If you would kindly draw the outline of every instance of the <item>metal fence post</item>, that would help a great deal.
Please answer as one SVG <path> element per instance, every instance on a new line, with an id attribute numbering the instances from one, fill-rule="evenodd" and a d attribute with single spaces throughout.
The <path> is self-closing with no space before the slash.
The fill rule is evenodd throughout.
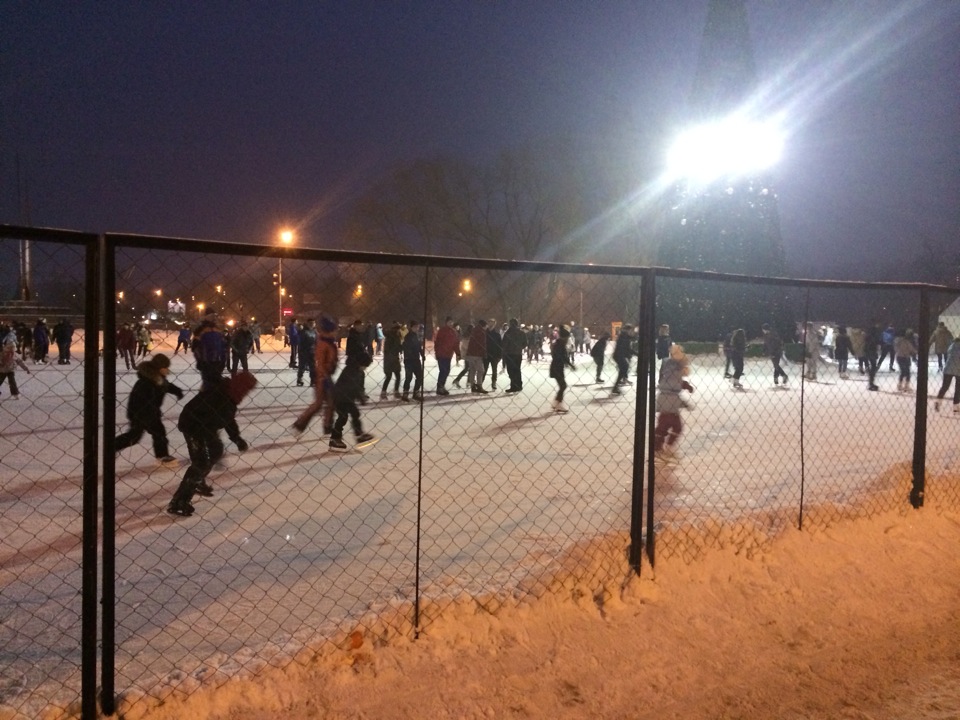
<path id="1" fill-rule="evenodd" d="M 84 409 L 83 436 L 82 586 L 81 635 L 81 717 L 85 720 L 94 720 L 97 715 L 96 699 L 97 685 L 97 618 L 98 489 L 99 381 L 100 269 L 101 240 L 98 238 L 86 244 L 85 295 L 84 324 L 85 328 L 83 405 Z"/>
<path id="2" fill-rule="evenodd" d="M 423 394 L 426 388 L 421 385 L 421 397 L 419 401 L 419 450 L 416 509 L 417 507 L 414 571 L 415 575 L 414 582 L 414 615 L 413 619 L 414 639 L 418 639 L 420 632 L 420 568 L 422 524 L 423 477 L 424 457 L 424 409 Z M 424 319 L 423 336 L 421 340 L 421 349 L 425 354 L 426 340 L 426 319 L 429 315 L 430 305 L 430 281 L 431 269 L 429 263 L 425 266 L 424 295 Z"/>
<path id="3" fill-rule="evenodd" d="M 643 544 L 643 495 L 644 491 L 643 472 L 645 467 L 644 454 L 647 432 L 648 373 L 651 355 L 650 351 L 652 330 L 649 318 L 652 308 L 654 284 L 652 274 L 641 274 L 641 300 L 638 317 L 637 352 L 637 375 L 634 444 L 632 471 L 631 515 L 630 534 L 629 563 L 636 573 L 640 573 Z M 647 544 L 648 554 L 652 563 L 652 526 L 648 526 Z"/>
<path id="4" fill-rule="evenodd" d="M 116 395 L 116 244 L 105 235 L 102 241 L 103 287 L 102 301 L 103 305 L 103 408 L 104 430 L 102 461 L 103 474 L 102 585 L 102 612 L 101 691 L 100 704 L 104 715 L 113 715 L 115 711 L 115 616 L 116 590 L 115 586 L 116 548 L 115 524 L 116 520 L 116 500 L 115 495 L 116 473 L 115 466 Z"/>
<path id="5" fill-rule="evenodd" d="M 923 506 L 925 487 L 925 475 L 928 381 L 928 365 L 930 338 L 930 303 L 928 290 L 923 287 L 920 291 L 920 300 L 918 334 L 918 362 L 912 477 L 912 488 L 910 494 L 910 503 L 915 509 Z"/>

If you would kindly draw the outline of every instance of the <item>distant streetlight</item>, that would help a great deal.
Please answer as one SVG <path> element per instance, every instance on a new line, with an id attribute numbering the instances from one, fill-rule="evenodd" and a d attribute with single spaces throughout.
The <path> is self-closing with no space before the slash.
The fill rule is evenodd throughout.
<path id="1" fill-rule="evenodd" d="M 283 287 L 282 274 L 282 255 L 278 259 L 278 269 L 276 274 L 278 290 L 278 324 L 283 326 L 283 299 L 286 293 Z M 284 229 L 279 232 L 279 239 L 282 244 L 289 245 L 295 240 L 294 232 L 289 229 Z"/>
<path id="2" fill-rule="evenodd" d="M 359 298 L 362 297 L 363 293 L 363 288 L 362 284 L 358 284 L 355 289 L 354 293 L 355 297 Z"/>
<path id="3" fill-rule="evenodd" d="M 472 281 L 469 279 L 464 279 L 462 283 L 462 290 L 459 294 L 460 297 L 467 296 L 468 298 L 467 302 L 468 306 L 468 315 L 469 321 L 472 325 L 473 320 L 472 309 L 472 303 L 469 298 L 472 291 Z"/>
<path id="4" fill-rule="evenodd" d="M 161 289 L 157 289 L 156 291 L 155 289 L 155 294 L 158 298 L 162 296 L 162 291 Z"/>

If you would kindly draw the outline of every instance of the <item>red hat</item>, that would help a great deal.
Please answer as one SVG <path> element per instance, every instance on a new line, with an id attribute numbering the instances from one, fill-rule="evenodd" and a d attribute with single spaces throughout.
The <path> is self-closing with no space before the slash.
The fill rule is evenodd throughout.
<path id="1" fill-rule="evenodd" d="M 257 384 L 257 379 L 250 371 L 243 371 L 227 380 L 227 393 L 233 403 L 239 405 L 240 403 Z"/>

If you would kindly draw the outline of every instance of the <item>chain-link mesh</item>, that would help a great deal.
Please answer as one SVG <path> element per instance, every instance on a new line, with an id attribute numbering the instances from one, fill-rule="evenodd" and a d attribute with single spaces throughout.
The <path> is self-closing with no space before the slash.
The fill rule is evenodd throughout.
<path id="1" fill-rule="evenodd" d="M 85 294 L 85 247 L 40 239 L 10 239 L 0 239 L 0 297 L 14 299 L 0 302 L 0 339 L 5 355 L 0 361 L 0 468 L 0 588 L 0 716 L 38 717 L 48 704 L 64 708 L 76 702 L 80 694 L 80 674 L 82 538 L 84 345 L 89 335 L 83 326 Z M 19 285 L 18 267 L 24 267 L 27 273 Z"/>
<path id="2" fill-rule="evenodd" d="M 952 337 L 960 337 L 960 294 L 930 293 L 931 330 L 929 352 L 928 410 L 925 436 L 926 448 L 926 497 L 935 504 L 957 507 L 960 503 L 960 387 L 960 342 L 951 350 Z M 951 356 L 955 359 L 951 365 Z"/>
<path id="3" fill-rule="evenodd" d="M 926 498 L 941 504 L 958 502 L 951 387 L 935 411 L 942 376 L 934 348 L 927 364 L 927 405 L 918 404 L 918 365 L 908 357 L 909 382 L 901 377 L 907 329 L 918 329 L 924 309 L 920 288 L 735 281 L 665 272 L 647 285 L 648 270 L 582 269 L 307 251 L 268 256 L 243 246 L 107 237 L 108 337 L 104 336 L 104 420 L 105 578 L 104 641 L 124 708 L 139 706 L 268 664 L 305 661 L 318 652 L 428 630 L 446 605 L 467 600 L 485 609 L 556 592 L 602 607 L 638 557 L 633 542 L 665 557 L 692 558 L 709 545 L 765 543 L 779 530 L 910 506 L 918 458 L 926 459 Z M 76 321 L 72 364 L 30 365 L 35 375 L 19 374 L 22 411 L 3 415 L 4 496 L 4 609 L 4 700 L 19 713 L 76 700 L 78 662 L 83 372 L 78 360 L 84 334 Z M 223 457 L 197 455 L 197 425 L 181 424 L 189 405 L 215 388 L 208 364 L 201 373 L 194 348 L 210 332 L 229 348 L 213 376 L 250 371 L 257 385 L 238 405 L 236 434 L 222 428 Z M 70 284 L 70 268 L 83 264 L 77 247 L 36 244 L 32 251 L 57 282 L 36 288 L 52 307 L 67 307 L 85 288 Z M 956 294 L 930 292 L 930 330 Z M 159 399 L 162 433 L 140 413 L 144 397 Z M 336 347 L 337 367 L 325 384 L 324 351 Z M 369 355 L 359 386 L 344 380 Z M 646 291 L 655 292 L 656 311 L 642 313 Z M 875 320 L 876 355 L 864 350 Z M 332 425 L 331 406 L 343 410 L 343 421 Z"/>

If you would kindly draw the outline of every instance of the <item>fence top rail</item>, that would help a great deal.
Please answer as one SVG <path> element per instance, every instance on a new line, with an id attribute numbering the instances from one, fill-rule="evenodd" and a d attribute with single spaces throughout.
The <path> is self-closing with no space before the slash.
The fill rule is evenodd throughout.
<path id="1" fill-rule="evenodd" d="M 122 247 L 216 254 L 223 254 L 303 260 L 443 268 L 462 268 L 519 272 L 541 272 L 608 276 L 665 277 L 692 280 L 706 280 L 792 287 L 843 288 L 899 290 L 924 290 L 960 294 L 960 288 L 926 283 L 912 282 L 839 280 L 757 276 L 654 266 L 635 266 L 603 264 L 569 263 L 526 260 L 505 260 L 403 253 L 394 253 L 279 246 L 136 234 L 104 233 L 107 248 Z M 0 225 L 0 238 L 41 239 L 83 243 L 99 237 L 95 234 L 66 230 Z"/>
<path id="2" fill-rule="evenodd" d="M 5 239 L 50 241 L 75 244 L 88 244 L 98 240 L 100 234 L 70 230 L 50 228 L 43 228 L 0 224 L 0 238 Z"/>

